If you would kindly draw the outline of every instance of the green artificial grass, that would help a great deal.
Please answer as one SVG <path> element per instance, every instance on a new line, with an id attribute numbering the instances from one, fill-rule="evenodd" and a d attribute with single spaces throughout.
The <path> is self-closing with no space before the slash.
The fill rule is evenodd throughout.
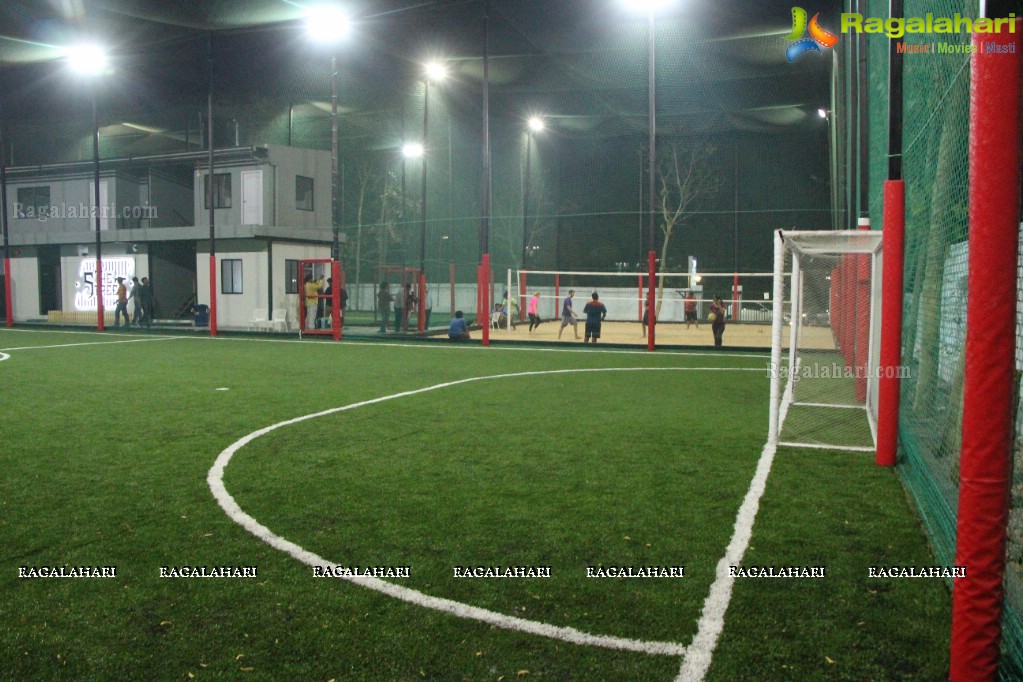
<path id="1" fill-rule="evenodd" d="M 0 330 L 0 350 L 16 348 L 0 366 L 4 413 L 0 468 L 0 592 L 0 667 L 13 679 L 671 680 L 678 674 L 680 658 L 600 649 L 507 630 L 408 604 L 344 581 L 313 577 L 311 568 L 265 544 L 229 519 L 211 495 L 205 477 L 220 452 L 252 431 L 304 415 L 474 377 L 572 369 L 623 370 L 514 376 L 475 381 L 378 402 L 278 428 L 237 451 L 223 482 L 242 509 L 278 535 L 340 565 L 410 565 L 411 577 L 393 581 L 428 594 L 531 620 L 602 635 L 688 644 L 767 435 L 767 356 L 490 348 L 435 343 L 408 345 L 257 339 L 78 334 Z M 802 581 L 738 584 L 710 675 L 741 680 L 769 646 L 771 665 L 755 679 L 803 679 L 785 672 L 836 651 L 847 679 L 876 679 L 888 663 L 926 678 L 947 639 L 948 598 L 941 584 L 874 585 L 885 597 L 870 599 L 859 568 L 882 559 L 933 562 L 897 483 L 860 456 L 828 456 L 833 468 L 813 476 L 780 453 L 754 530 L 753 557 L 765 563 L 827 562 L 829 578 L 809 586 Z M 588 565 L 685 565 L 684 579 L 587 579 Z M 116 565 L 116 579 L 19 579 L 19 566 Z M 550 579 L 455 579 L 454 566 L 550 565 Z M 170 579 L 158 577 L 161 566 L 257 566 L 257 579 Z M 763 642 L 762 624 L 786 613 L 828 615 L 828 625 Z M 853 598 L 881 652 L 853 646 L 866 630 L 841 609 Z M 850 500 L 862 498 L 886 512 L 850 524 Z M 702 370 L 727 367 L 757 369 L 746 372 Z"/>

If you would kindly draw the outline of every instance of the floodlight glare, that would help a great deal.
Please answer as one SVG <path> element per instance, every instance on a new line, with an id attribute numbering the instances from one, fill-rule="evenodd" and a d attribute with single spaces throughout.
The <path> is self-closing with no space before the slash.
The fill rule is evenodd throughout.
<path id="1" fill-rule="evenodd" d="M 622 4 L 628 8 L 636 11 L 653 13 L 672 5 L 677 0 L 620 0 Z"/>
<path id="2" fill-rule="evenodd" d="M 819 108 L 817 111 L 819 117 L 822 118 L 826 119 L 828 115 L 828 111 L 822 108 Z"/>
<path id="3" fill-rule="evenodd" d="M 67 49 L 65 55 L 70 68 L 77 73 L 85 75 L 100 75 L 108 69 L 108 58 L 104 49 L 96 44 L 82 44 Z"/>
<path id="4" fill-rule="evenodd" d="M 405 158 L 418 158 L 423 156 L 424 152 L 424 148 L 422 144 L 418 143 L 406 143 L 402 149 L 402 153 Z"/>
<path id="5" fill-rule="evenodd" d="M 309 9 L 306 18 L 307 32 L 312 40 L 322 43 L 334 43 L 346 38 L 350 28 L 350 20 L 346 13 L 337 6 L 329 5 L 323 5 Z"/>
<path id="6" fill-rule="evenodd" d="M 540 132 L 544 130 L 545 124 L 542 118 L 536 116 L 529 118 L 528 123 L 529 129 L 533 132 Z"/>
<path id="7" fill-rule="evenodd" d="M 432 61 L 425 65 L 424 72 L 427 79 L 435 82 L 443 80 L 447 75 L 447 68 L 442 62 Z"/>

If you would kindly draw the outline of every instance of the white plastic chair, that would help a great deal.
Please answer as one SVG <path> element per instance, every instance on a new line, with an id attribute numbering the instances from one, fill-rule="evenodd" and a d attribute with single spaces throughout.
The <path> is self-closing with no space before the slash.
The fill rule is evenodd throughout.
<path id="1" fill-rule="evenodd" d="M 289 325 L 287 319 L 287 309 L 274 309 L 272 312 L 272 318 L 269 322 L 270 328 L 276 331 L 280 331 L 285 332 L 289 331 Z"/>
<path id="2" fill-rule="evenodd" d="M 253 311 L 253 318 L 249 321 L 249 330 L 261 330 L 269 331 L 270 325 L 265 308 L 261 308 Z"/>

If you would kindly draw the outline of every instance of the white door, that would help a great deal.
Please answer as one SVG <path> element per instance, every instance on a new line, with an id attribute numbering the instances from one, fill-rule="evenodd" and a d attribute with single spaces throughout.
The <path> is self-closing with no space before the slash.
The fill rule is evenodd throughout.
<path id="1" fill-rule="evenodd" d="M 263 225 L 263 217 L 262 170 L 241 172 L 242 196 L 242 225 Z"/>
<path id="2" fill-rule="evenodd" d="M 109 229 L 109 222 L 113 215 L 113 207 L 110 205 L 108 193 L 109 181 L 100 179 L 100 230 L 105 231 Z M 95 211 L 95 181 L 89 181 L 89 205 L 91 210 Z M 89 230 L 95 230 L 95 212 L 89 215 Z"/>

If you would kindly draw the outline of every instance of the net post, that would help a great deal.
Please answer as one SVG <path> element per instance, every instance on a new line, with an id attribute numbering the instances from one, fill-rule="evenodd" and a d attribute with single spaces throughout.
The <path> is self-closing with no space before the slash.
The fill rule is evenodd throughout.
<path id="1" fill-rule="evenodd" d="M 963 398 L 962 435 L 955 563 L 969 570 L 954 580 L 949 679 L 955 682 L 994 680 L 998 677 L 1004 588 L 1006 534 L 1010 501 L 1015 329 L 1015 309 L 1020 211 L 1020 39 L 1013 21 L 1007 31 L 972 35 L 969 158 L 969 229 L 967 326 Z M 1009 54 L 983 50 L 991 44 L 1014 50 Z"/>
<path id="2" fill-rule="evenodd" d="M 217 299 L 216 292 L 217 287 L 216 266 L 216 255 L 211 252 L 209 259 L 210 289 L 210 307 L 209 314 L 210 336 L 216 337 L 218 333 L 217 322 L 217 307 L 216 303 Z"/>
<path id="3" fill-rule="evenodd" d="M 780 369 L 781 355 L 781 345 L 783 333 L 783 317 L 784 275 L 784 250 L 783 231 L 777 230 L 774 245 L 773 313 L 772 320 L 772 344 L 770 374 L 770 397 L 768 442 L 773 445 L 777 444 L 779 437 L 779 415 L 781 391 L 781 373 Z"/>
<path id="4" fill-rule="evenodd" d="M 14 326 L 12 289 L 12 284 L 11 263 L 10 258 L 5 256 L 4 261 L 5 302 L 5 309 L 6 325 L 9 329 Z"/>
<path id="5" fill-rule="evenodd" d="M 876 464 L 880 466 L 895 466 L 897 457 L 900 384 L 897 370 L 901 363 L 905 209 L 905 185 L 903 180 L 888 180 L 884 185 L 883 252 L 881 347 L 880 351 L 878 397 L 878 441 L 876 457 Z"/>

